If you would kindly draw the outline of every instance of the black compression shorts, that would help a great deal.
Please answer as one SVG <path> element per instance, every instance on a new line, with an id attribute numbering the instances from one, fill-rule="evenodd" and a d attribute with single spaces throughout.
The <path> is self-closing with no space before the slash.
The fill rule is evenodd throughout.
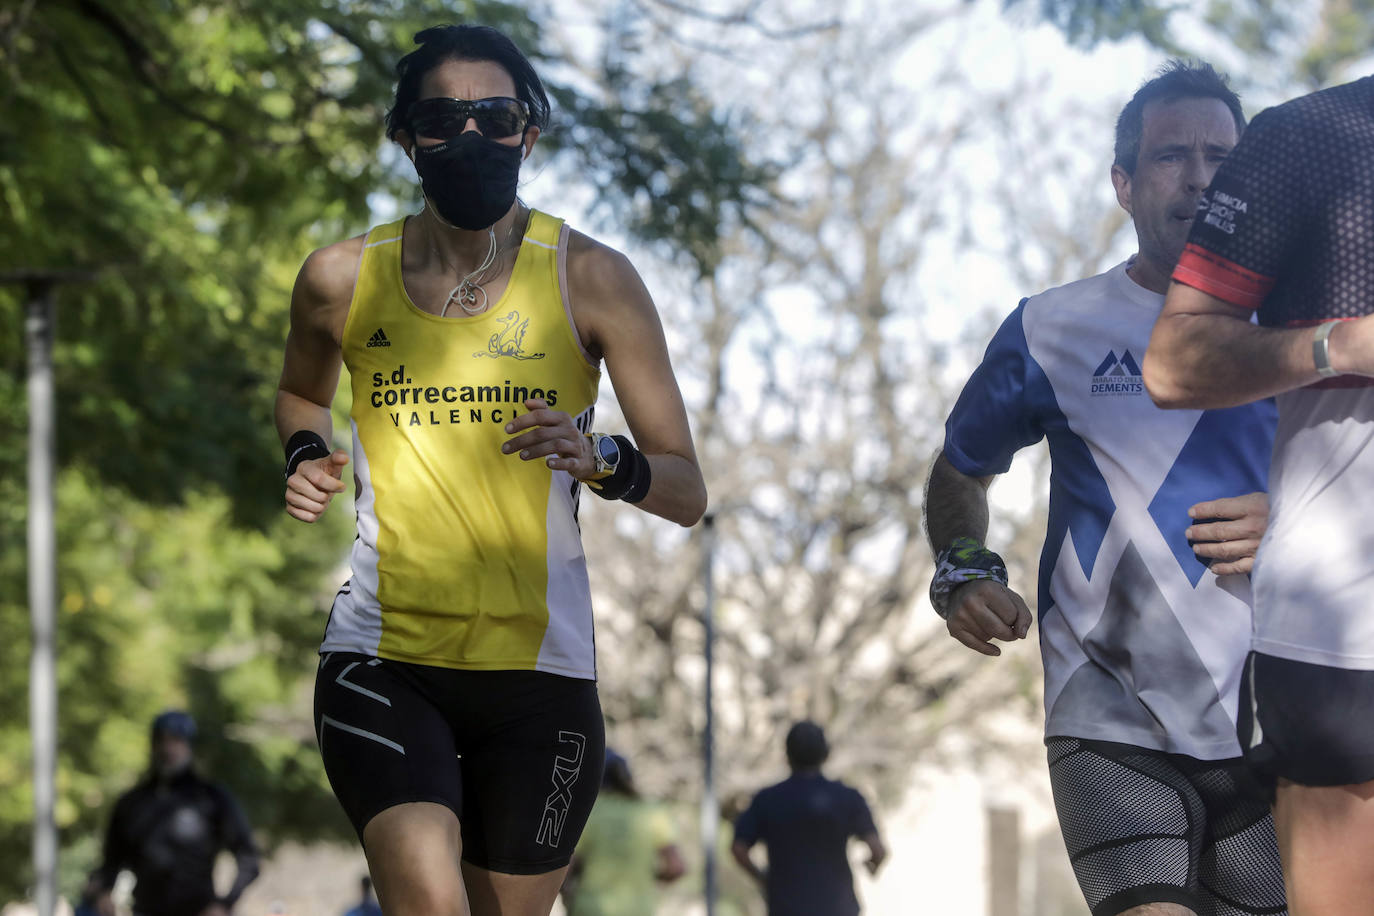
<path id="1" fill-rule="evenodd" d="M 350 653 L 331 653 L 322 657 L 314 690 L 316 734 L 330 784 L 361 839 L 365 825 L 379 812 L 402 803 L 424 801 L 447 805 L 460 818 L 464 860 L 484 869 L 511 874 L 544 874 L 567 865 L 597 795 L 604 763 L 604 728 L 595 682 L 536 671 L 466 671 L 388 661 Z"/>
<path id="2" fill-rule="evenodd" d="M 1051 784 L 1062 833 L 1079 885 L 1094 916 L 1111 916 L 1148 903 L 1174 903 L 1189 907 L 1200 916 L 1250 916 L 1286 913 L 1284 884 L 1273 825 L 1265 790 L 1240 758 L 1209 762 L 1123 744 L 1060 737 L 1047 739 Z"/>

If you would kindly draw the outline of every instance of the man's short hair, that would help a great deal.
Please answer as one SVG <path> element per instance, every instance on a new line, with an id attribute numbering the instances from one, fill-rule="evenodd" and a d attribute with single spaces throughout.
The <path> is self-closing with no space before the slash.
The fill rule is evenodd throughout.
<path id="1" fill-rule="evenodd" d="M 550 120 L 550 103 L 542 83 L 529 60 L 508 36 L 490 26 L 448 25 L 428 28 L 416 33 L 414 40 L 418 47 L 402 57 L 396 65 L 397 87 L 393 104 L 385 117 L 387 139 L 394 139 L 398 131 L 408 129 L 406 117 L 410 107 L 419 97 L 420 84 L 425 74 L 447 60 L 492 61 L 507 71 L 515 83 L 516 97 L 527 104 L 530 112 L 529 125 L 544 129 Z"/>
<path id="2" fill-rule="evenodd" d="M 790 766 L 795 769 L 809 769 L 818 767 L 827 759 L 829 750 L 824 731 L 817 723 L 807 720 L 803 720 L 795 723 L 790 729 L 785 740 L 786 755 Z"/>
<path id="3" fill-rule="evenodd" d="M 1146 105 L 1151 102 L 1168 103 L 1188 98 L 1215 98 L 1226 104 L 1235 121 L 1237 135 L 1243 133 L 1246 121 L 1239 97 L 1229 86 L 1227 77 L 1218 73 L 1209 63 L 1174 59 L 1167 62 L 1155 77 L 1142 85 L 1122 110 L 1117 121 L 1113 163 L 1132 175 L 1137 165 L 1143 131 L 1143 115 Z"/>

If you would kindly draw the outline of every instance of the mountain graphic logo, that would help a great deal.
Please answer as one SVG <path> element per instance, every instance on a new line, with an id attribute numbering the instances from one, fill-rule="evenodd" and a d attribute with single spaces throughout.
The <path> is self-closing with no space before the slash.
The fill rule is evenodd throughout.
<path id="1" fill-rule="evenodd" d="M 1126 396 L 1141 395 L 1145 393 L 1141 371 L 1138 364 L 1128 349 L 1124 350 L 1119 358 L 1114 351 L 1110 350 L 1093 373 L 1090 390 L 1091 396 Z"/>
<path id="2" fill-rule="evenodd" d="M 366 345 L 368 348 L 377 347 L 390 347 L 391 343 L 385 334 L 382 328 L 378 328 L 369 339 Z"/>
<path id="3" fill-rule="evenodd" d="M 1109 350 L 1107 356 L 1097 368 L 1093 374 L 1095 379 L 1106 376 L 1124 376 L 1139 377 L 1143 374 L 1129 350 L 1125 350 L 1119 360 L 1113 351 Z"/>

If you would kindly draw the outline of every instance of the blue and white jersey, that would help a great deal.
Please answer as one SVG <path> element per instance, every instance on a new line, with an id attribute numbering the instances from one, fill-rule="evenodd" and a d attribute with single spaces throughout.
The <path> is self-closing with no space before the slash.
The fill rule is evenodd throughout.
<path id="1" fill-rule="evenodd" d="M 1016 450 L 1047 437 L 1052 464 L 1047 532 L 1039 570 L 1038 618 L 1045 671 L 1046 735 L 1114 741 L 1208 760 L 1239 756 L 1235 723 L 1241 670 L 1251 639 L 1250 586 L 1245 575 L 1216 577 L 1194 556 L 1185 536 L 1189 507 L 1198 502 L 1264 490 L 1276 417 L 1272 400 L 1218 411 L 1160 410 L 1151 402 L 1141 379 L 1140 363 L 1164 299 L 1130 280 L 1124 263 L 1103 274 L 1026 298 L 1001 326 L 947 421 L 944 456 L 962 474 L 981 477 L 1005 472 Z"/>

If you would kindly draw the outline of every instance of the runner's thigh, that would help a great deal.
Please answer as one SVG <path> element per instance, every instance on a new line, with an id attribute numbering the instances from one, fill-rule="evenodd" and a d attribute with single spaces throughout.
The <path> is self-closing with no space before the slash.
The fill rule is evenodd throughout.
<path id="1" fill-rule="evenodd" d="M 605 752 L 604 727 L 595 682 L 534 671 L 470 672 L 484 683 L 479 695 L 486 699 L 461 748 L 466 803 L 462 828 L 465 861 L 489 871 L 520 875 L 543 874 L 567 866 L 599 790 Z"/>
<path id="2" fill-rule="evenodd" d="M 1239 759 L 1201 762 L 1189 778 L 1201 793 L 1207 812 L 1207 838 L 1201 854 L 1199 870 L 1202 904 L 1199 916 L 1245 916 L 1286 913 L 1284 880 L 1267 788 L 1249 765 Z"/>
<path id="3" fill-rule="evenodd" d="M 1200 796 L 1167 754 L 1126 745 L 1056 736 L 1047 740 L 1051 784 L 1062 833 L 1079 885 L 1094 916 L 1116 916 L 1140 905 L 1155 903 L 1177 904 L 1198 912 L 1198 859 L 1205 836 L 1205 814 Z"/>
<path id="4" fill-rule="evenodd" d="M 315 697 L 316 733 L 329 782 L 361 840 L 366 822 L 385 809 L 405 802 L 432 802 L 448 806 L 462 820 L 463 786 L 453 735 L 445 718 L 408 665 L 351 653 L 330 653 L 323 657 L 317 675 Z"/>

